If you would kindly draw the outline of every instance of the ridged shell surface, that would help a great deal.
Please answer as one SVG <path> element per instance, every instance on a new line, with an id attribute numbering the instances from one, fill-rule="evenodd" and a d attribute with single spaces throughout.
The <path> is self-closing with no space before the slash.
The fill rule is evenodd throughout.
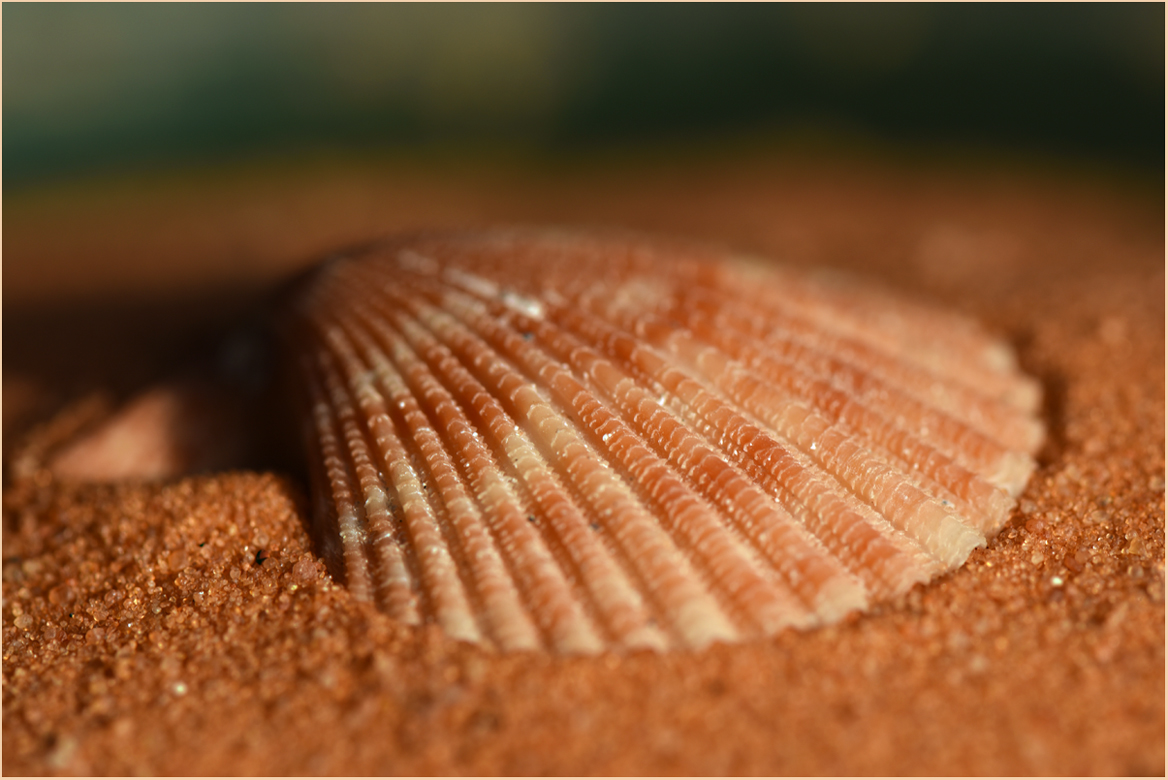
<path id="1" fill-rule="evenodd" d="M 1043 431 L 1036 417 L 1039 387 L 1016 370 L 1009 348 L 966 319 L 874 292 L 847 279 L 810 275 L 692 247 L 627 236 L 532 230 L 501 230 L 394 239 L 326 262 L 298 289 L 283 321 L 284 343 L 302 400 L 312 479 L 315 539 L 326 561 L 355 594 L 407 624 L 436 623 L 450 636 L 499 648 L 584 653 L 639 647 L 694 648 L 829 623 L 954 568 L 1001 527 L 1030 474 Z"/>

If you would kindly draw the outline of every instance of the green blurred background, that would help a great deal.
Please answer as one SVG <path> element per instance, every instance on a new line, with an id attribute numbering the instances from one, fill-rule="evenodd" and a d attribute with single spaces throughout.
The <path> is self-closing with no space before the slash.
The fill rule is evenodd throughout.
<path id="1" fill-rule="evenodd" d="M 1164 4 L 647 5 L 441 4 L 85 4 L 6 4 L 3 8 L 4 191 L 102 173 L 337 150 L 349 153 L 451 150 L 553 157 L 614 148 L 640 150 L 680 145 L 807 142 L 910 150 L 972 150 L 1027 159 L 1088 161 L 1162 179 L 1164 166 Z"/>

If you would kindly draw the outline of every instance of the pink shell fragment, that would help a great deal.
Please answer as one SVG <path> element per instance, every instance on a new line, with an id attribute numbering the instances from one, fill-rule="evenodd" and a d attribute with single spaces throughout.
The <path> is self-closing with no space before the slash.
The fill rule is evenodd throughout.
<path id="1" fill-rule="evenodd" d="M 353 593 L 407 624 L 436 623 L 450 636 L 499 648 L 588 653 L 639 647 L 694 648 L 827 624 L 959 566 L 1001 528 L 1034 467 L 1032 456 L 1042 441 L 1038 384 L 1017 371 L 1009 347 L 964 318 L 888 297 L 847 280 L 821 278 L 712 251 L 621 236 L 530 230 L 501 230 L 397 239 L 327 262 L 299 289 L 283 321 L 284 341 L 304 403 L 319 550 Z"/>

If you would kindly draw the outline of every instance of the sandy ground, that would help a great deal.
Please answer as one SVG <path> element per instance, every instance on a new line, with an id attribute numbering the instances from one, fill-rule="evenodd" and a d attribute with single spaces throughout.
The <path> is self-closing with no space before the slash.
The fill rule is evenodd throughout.
<path id="1" fill-rule="evenodd" d="M 98 181 L 22 194 L 5 203 L 4 321 L 3 768 L 5 774 L 362 774 L 1164 774 L 1164 227 L 1162 198 L 1100 178 L 1061 172 L 1023 174 L 983 165 L 939 168 L 740 154 L 678 164 L 629 160 L 551 168 L 322 161 Z M 791 262 L 858 271 L 896 290 L 972 314 L 1016 346 L 1022 367 L 1043 382 L 1048 438 L 1036 473 L 1006 529 L 953 574 L 835 627 L 698 652 L 573 658 L 491 653 L 400 625 L 349 598 L 313 557 L 302 523 L 306 504 L 295 455 L 251 415 L 229 418 L 239 446 L 190 467 L 214 467 L 204 474 L 90 484 L 53 475 L 51 457 L 148 384 L 224 355 L 225 332 L 263 312 L 278 282 L 329 250 L 397 229 L 502 222 L 612 225 L 706 239 Z"/>

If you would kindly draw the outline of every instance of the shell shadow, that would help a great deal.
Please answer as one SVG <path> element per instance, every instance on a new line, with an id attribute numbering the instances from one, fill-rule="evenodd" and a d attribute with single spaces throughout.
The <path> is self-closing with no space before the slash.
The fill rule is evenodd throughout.
<path id="1" fill-rule="evenodd" d="M 1028 330 L 1011 334 L 1010 341 L 1015 349 L 1019 367 L 1023 372 L 1040 382 L 1042 389 L 1042 404 L 1040 416 L 1045 428 L 1045 439 L 1035 458 L 1040 467 L 1045 468 L 1062 459 L 1069 445 L 1066 437 L 1067 423 L 1066 418 L 1069 381 L 1065 373 L 1051 367 L 1037 356 L 1033 347 L 1035 337 L 1032 331 Z"/>

